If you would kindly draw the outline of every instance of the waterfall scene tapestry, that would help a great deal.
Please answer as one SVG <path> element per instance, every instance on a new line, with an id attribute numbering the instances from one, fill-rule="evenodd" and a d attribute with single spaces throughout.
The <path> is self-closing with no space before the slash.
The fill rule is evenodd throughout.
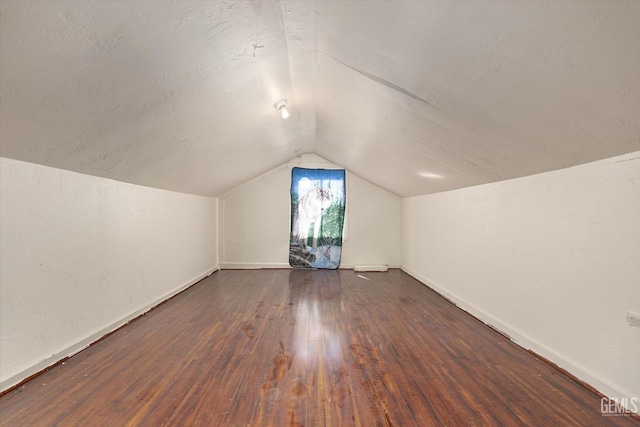
<path id="1" fill-rule="evenodd" d="M 291 266 L 297 268 L 312 268 L 337 269 L 340 264 L 345 207 L 345 170 L 311 169 L 294 167 L 292 171 L 291 194 L 291 227 L 289 261 Z"/>

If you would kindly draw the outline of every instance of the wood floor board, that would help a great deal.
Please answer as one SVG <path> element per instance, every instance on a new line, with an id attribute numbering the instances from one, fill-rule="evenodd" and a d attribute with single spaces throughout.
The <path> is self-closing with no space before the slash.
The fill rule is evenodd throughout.
<path id="1" fill-rule="evenodd" d="M 600 396 L 562 371 L 519 346 L 399 270 L 370 273 L 347 271 L 265 270 L 238 271 L 224 270 L 212 275 L 71 358 L 0 397 L 0 426 L 274 426 L 278 427 L 367 426 L 640 426 L 639 417 L 604 417 L 600 412 Z"/>

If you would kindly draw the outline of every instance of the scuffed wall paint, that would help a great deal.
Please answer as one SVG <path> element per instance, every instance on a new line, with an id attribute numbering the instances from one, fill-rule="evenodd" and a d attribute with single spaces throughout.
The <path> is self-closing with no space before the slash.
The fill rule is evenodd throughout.
<path id="1" fill-rule="evenodd" d="M 0 214 L 1 249 L 0 268 L 0 326 L 1 340 L 0 372 L 2 389 L 7 387 L 36 371 L 70 354 L 185 286 L 212 272 L 217 267 L 217 199 L 183 194 L 148 188 L 8 159 L 0 158 Z"/>
<path id="2" fill-rule="evenodd" d="M 291 167 L 321 168 L 330 169 L 339 167 L 316 155 L 305 154 L 221 196 L 219 216 L 220 226 L 220 238 L 219 242 L 220 266 L 224 268 L 288 267 L 290 222 L 290 199 Z M 346 214 L 341 268 L 350 268 L 355 264 L 388 264 L 391 268 L 400 266 L 402 199 L 395 195 L 347 171 Z"/>
<path id="3" fill-rule="evenodd" d="M 640 310 L 640 152 L 630 154 L 570 168 L 513 180 L 431 195 L 403 199 L 403 269 L 444 294 L 465 309 L 509 335 L 517 342 L 551 360 L 611 397 L 640 397 L 640 330 L 627 324 L 627 312 Z"/>

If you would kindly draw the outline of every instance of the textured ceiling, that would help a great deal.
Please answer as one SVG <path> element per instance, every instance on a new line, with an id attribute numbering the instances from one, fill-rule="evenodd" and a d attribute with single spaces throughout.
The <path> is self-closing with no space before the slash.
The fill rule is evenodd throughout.
<path id="1" fill-rule="evenodd" d="M 640 150 L 640 2 L 604 1 L 579 2 L 307 1 L 0 1 L 0 155 L 132 183 L 214 197 L 305 152 L 317 154 L 401 196 L 425 194 L 532 174 Z M 283 121 L 272 106 L 280 98 L 288 98 L 291 117 Z"/>

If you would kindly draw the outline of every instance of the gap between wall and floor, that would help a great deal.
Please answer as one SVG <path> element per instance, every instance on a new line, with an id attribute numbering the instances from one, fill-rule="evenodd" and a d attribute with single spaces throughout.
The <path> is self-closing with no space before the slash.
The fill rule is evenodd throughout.
<path id="1" fill-rule="evenodd" d="M 387 269 L 399 269 L 415 279 L 423 285 L 432 290 L 460 309 L 478 320 L 562 373 L 570 377 L 603 398 L 612 398 L 619 402 L 629 402 L 632 397 L 612 387 L 586 370 L 525 335 L 520 333 L 484 311 L 467 302 L 426 278 L 402 266 L 389 265 Z M 219 270 L 232 269 L 293 269 L 290 265 L 282 263 L 223 263 L 193 278 L 174 290 L 170 292 L 115 322 L 95 332 L 71 346 L 55 354 L 26 370 L 0 383 L 0 396 L 11 391 L 45 371 L 57 365 L 102 339 L 158 306 L 168 301 L 177 295 Z M 344 265 L 339 268 L 343 270 L 352 269 L 356 271 L 381 271 L 374 268 L 366 269 Z"/>
<path id="2" fill-rule="evenodd" d="M 613 398 L 628 410 L 632 410 L 624 402 L 631 402 L 634 396 L 616 389 L 581 366 L 574 363 L 528 336 L 514 329 L 485 311 L 468 302 L 425 277 L 405 267 L 400 267 L 403 271 L 453 304 L 457 307 L 509 339 L 514 343 L 573 379 L 603 398 Z"/>
<path id="3" fill-rule="evenodd" d="M 204 279 L 220 269 L 219 265 L 209 269 L 184 283 L 177 288 L 156 299 L 152 302 L 134 311 L 112 323 L 90 334 L 74 344 L 50 356 L 29 368 L 8 378 L 0 383 L 0 396 L 5 394 L 54 366 L 64 361 L 111 334 L 122 327 L 156 307 L 168 301 L 180 293 Z"/>

